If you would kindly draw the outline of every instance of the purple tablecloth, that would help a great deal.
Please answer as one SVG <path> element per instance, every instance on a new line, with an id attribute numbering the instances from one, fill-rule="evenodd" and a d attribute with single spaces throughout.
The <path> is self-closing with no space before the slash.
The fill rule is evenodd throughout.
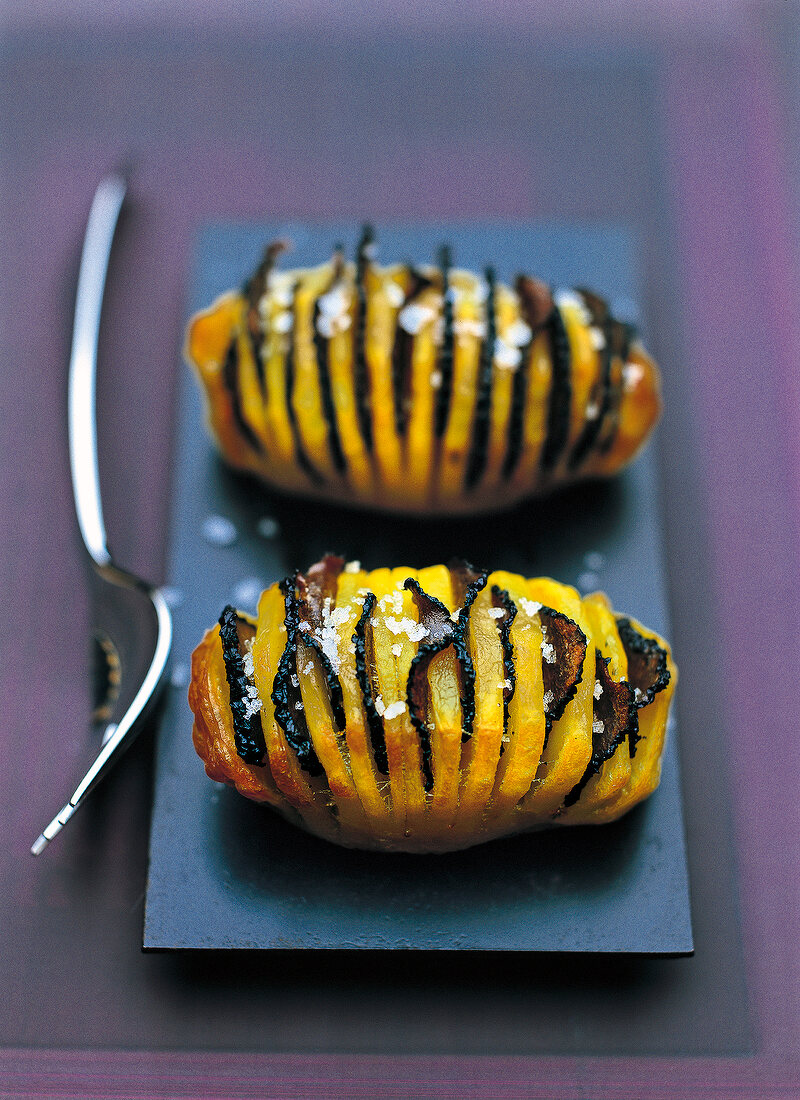
<path id="1" fill-rule="evenodd" d="M 0 302 L 3 342 L 0 585 L 6 611 L 0 668 L 5 839 L 1 870 L 0 1096 L 141 1097 L 795 1097 L 800 1093 L 800 962 L 797 683 L 800 610 L 796 580 L 800 482 L 798 193 L 800 80 L 796 52 L 800 19 L 795 4 L 572 4 L 555 14 L 535 3 L 411 4 L 328 7 L 310 0 L 276 16 L 256 4 L 170 5 L 21 4 L 0 15 Z M 674 644 L 681 670 L 679 717 L 696 948 L 693 960 L 574 962 L 538 958 L 429 960 L 333 957 L 142 956 L 140 949 L 153 744 L 147 734 L 54 846 L 36 862 L 27 855 L 30 843 L 67 794 L 87 754 L 86 641 L 90 625 L 85 566 L 72 511 L 65 432 L 65 376 L 77 256 L 89 202 L 100 175 L 123 160 L 132 164 L 131 202 L 112 263 L 101 347 L 102 460 L 111 546 L 122 562 L 156 580 L 164 573 L 174 397 L 192 233 L 211 218 L 513 217 L 626 223 L 641 239 L 644 329 L 664 372 L 666 412 L 659 438 Z M 684 1004 L 690 986 L 692 1007 L 646 1037 L 623 1022 L 651 1002 Z M 598 1046 L 586 1020 L 612 1011 L 620 1029 Z M 547 1029 L 527 1026 L 531 999 L 550 1005 Z"/>

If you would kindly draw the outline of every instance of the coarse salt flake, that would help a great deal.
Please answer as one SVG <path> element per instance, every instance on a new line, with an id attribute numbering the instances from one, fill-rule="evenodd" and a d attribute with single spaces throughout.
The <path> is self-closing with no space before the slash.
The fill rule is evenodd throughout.
<path id="1" fill-rule="evenodd" d="M 342 285 L 339 284 L 317 299 L 317 303 L 320 313 L 330 317 L 338 317 L 347 310 L 349 303 L 349 296 Z"/>
<path id="2" fill-rule="evenodd" d="M 595 684 L 593 695 L 596 700 L 600 698 L 603 693 L 603 689 L 602 685 L 598 679 Z"/>
<path id="3" fill-rule="evenodd" d="M 531 341 L 533 334 L 531 329 L 527 323 L 520 319 L 517 319 L 510 325 L 506 329 L 503 334 L 503 338 L 506 343 L 518 348 L 524 347 Z"/>
<path id="4" fill-rule="evenodd" d="M 355 574 L 361 571 L 361 562 L 358 560 L 352 560 L 354 561 L 347 562 L 344 568 L 344 572 L 348 574 Z"/>
<path id="5" fill-rule="evenodd" d="M 524 597 L 519 597 L 519 604 L 528 616 L 532 617 L 541 610 L 542 604 L 536 601 L 528 599 Z"/>
<path id="6" fill-rule="evenodd" d="M 417 642 L 428 636 L 428 630 L 421 624 L 408 617 L 400 619 L 387 615 L 384 621 L 387 628 L 395 635 L 403 634 L 407 635 L 412 642 Z"/>
<path id="7" fill-rule="evenodd" d="M 473 336 L 481 340 L 486 334 L 486 325 L 483 321 L 465 318 L 454 321 L 453 326 L 453 332 L 458 337 Z"/>
<path id="8" fill-rule="evenodd" d="M 605 725 L 603 720 L 598 718 L 594 718 L 592 725 L 592 730 L 593 734 L 602 734 L 605 730 Z"/>
<path id="9" fill-rule="evenodd" d="M 436 313 L 431 307 L 412 302 L 401 310 L 398 316 L 398 325 L 411 335 L 416 335 L 426 323 L 434 319 Z"/>
<path id="10" fill-rule="evenodd" d="M 401 700 L 398 700 L 385 709 L 383 716 L 385 719 L 390 720 L 396 718 L 407 710 L 407 704 Z"/>
<path id="11" fill-rule="evenodd" d="M 500 607 L 493 607 L 488 608 L 488 614 L 491 618 L 496 619 L 500 619 L 504 616 L 505 612 L 504 608 Z"/>
<path id="12" fill-rule="evenodd" d="M 392 654 L 396 657 L 400 657 L 402 653 L 402 648 L 403 648 L 401 643 L 396 643 L 392 645 L 391 650 Z"/>
<path id="13" fill-rule="evenodd" d="M 441 388 L 443 381 L 443 376 L 442 372 L 437 370 L 432 372 L 430 375 L 430 384 L 433 389 L 437 389 Z"/>
<path id="14" fill-rule="evenodd" d="M 497 338 L 495 341 L 493 353 L 495 363 L 499 369 L 514 371 L 519 367 L 522 356 L 519 348 L 508 344 L 503 339 Z"/>
<path id="15" fill-rule="evenodd" d="M 549 664 L 552 664 L 556 663 L 556 652 L 553 644 L 545 641 L 541 642 L 541 651 L 545 661 Z"/>
<path id="16" fill-rule="evenodd" d="M 398 308 L 402 305 L 405 299 L 405 293 L 400 285 L 392 280 L 388 280 L 384 286 L 384 292 L 391 306 Z"/>
<path id="17" fill-rule="evenodd" d="M 641 383 L 645 375 L 645 369 L 643 365 L 637 362 L 627 362 L 623 369 L 623 385 L 626 390 L 634 388 Z"/>
<path id="18" fill-rule="evenodd" d="M 549 690 L 544 693 L 543 699 L 543 703 L 546 710 L 547 710 L 553 705 L 555 698 L 554 694 L 552 690 Z"/>
<path id="19" fill-rule="evenodd" d="M 279 313 L 272 319 L 271 326 L 274 331 L 280 334 L 288 333 L 292 328 L 294 324 L 294 318 L 292 312 L 285 310 Z"/>

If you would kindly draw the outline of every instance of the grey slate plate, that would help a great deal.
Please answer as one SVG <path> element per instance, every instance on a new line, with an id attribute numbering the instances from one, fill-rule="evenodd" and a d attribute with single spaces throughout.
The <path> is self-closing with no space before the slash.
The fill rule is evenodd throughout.
<path id="1" fill-rule="evenodd" d="M 173 681 L 160 727 L 143 946 L 152 949 L 231 948 L 446 949 L 689 954 L 692 942 L 675 728 L 671 729 L 660 788 L 649 801 L 612 826 L 553 830 L 499 841 L 446 856 L 383 855 L 342 850 L 290 827 L 271 812 L 208 780 L 191 744 L 192 717 L 185 699 L 190 653 L 227 601 L 252 611 L 261 588 L 333 550 L 366 566 L 434 564 L 459 554 L 483 566 L 558 578 L 586 590 L 602 587 L 620 612 L 629 613 L 669 637 L 658 507 L 658 474 L 652 447 L 621 477 L 608 484 L 579 487 L 544 502 L 528 502 L 499 518 L 424 522 L 316 505 L 281 497 L 224 469 L 204 431 L 198 387 L 183 367 L 173 500 L 170 583 L 174 587 L 175 633 Z M 639 287 L 633 238 L 621 228 L 498 223 L 378 225 L 379 248 L 383 259 L 427 260 L 443 240 L 451 241 L 456 264 L 478 269 L 493 261 L 502 280 L 522 269 L 543 276 L 556 285 L 588 285 L 609 297 L 619 316 L 631 315 Z M 359 226 L 221 225 L 208 226 L 196 243 L 189 309 L 195 311 L 251 273 L 267 239 L 289 235 L 296 245 L 290 265 L 316 264 L 340 240 L 352 251 Z M 224 517 L 233 540 L 224 544 L 207 525 L 210 517 Z"/>

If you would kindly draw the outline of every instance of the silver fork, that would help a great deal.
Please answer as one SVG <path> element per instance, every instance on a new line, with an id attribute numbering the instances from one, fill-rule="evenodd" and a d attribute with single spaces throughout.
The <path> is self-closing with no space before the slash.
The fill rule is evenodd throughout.
<path id="1" fill-rule="evenodd" d="M 172 640 L 172 617 L 162 591 L 117 565 L 108 550 L 100 490 L 97 449 L 96 378 L 99 325 L 110 252 L 127 185 L 121 174 L 104 178 L 95 193 L 88 220 L 79 270 L 69 374 L 68 405 L 69 446 L 72 483 L 79 528 L 93 567 L 96 654 L 100 656 L 103 675 L 102 705 L 95 707 L 95 722 L 102 727 L 102 748 L 70 799 L 35 841 L 30 851 L 37 856 L 53 839 L 132 742 L 163 683 Z"/>

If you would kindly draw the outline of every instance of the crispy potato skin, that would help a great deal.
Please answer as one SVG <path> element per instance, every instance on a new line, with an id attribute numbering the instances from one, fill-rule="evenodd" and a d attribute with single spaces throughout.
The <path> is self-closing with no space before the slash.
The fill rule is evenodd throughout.
<path id="1" fill-rule="evenodd" d="M 243 796 L 268 804 L 301 828 L 343 846 L 388 851 L 447 852 L 517 832 L 571 824 L 600 824 L 617 819 L 651 794 L 658 784 L 669 710 L 678 675 L 667 642 L 631 619 L 637 635 L 660 648 L 662 681 L 652 700 L 636 710 L 639 734 L 633 753 L 627 735 L 588 779 L 597 733 L 596 659 L 603 658 L 615 683 L 627 684 L 628 660 L 615 613 L 600 592 L 582 598 L 574 589 L 546 578 L 529 579 L 502 571 L 489 575 L 470 608 L 464 637 L 474 676 L 474 717 L 470 734 L 464 737 L 465 673 L 448 634 L 426 664 L 427 697 L 425 714 L 416 713 L 407 690 L 414 656 L 430 641 L 406 582 L 410 578 L 450 613 L 439 620 L 456 623 L 463 612 L 454 575 L 446 567 L 361 571 L 356 562 L 338 574 L 334 596 L 319 624 L 291 641 L 284 622 L 284 594 L 276 584 L 262 594 L 256 622 L 242 620 L 240 638 L 253 657 L 252 676 L 260 700 L 265 749 L 262 765 L 248 765 L 239 757 L 219 627 L 208 630 L 193 654 L 189 702 L 194 715 L 193 743 L 210 779 L 234 786 Z M 548 665 L 554 658 L 552 608 L 573 622 L 570 636 L 585 639 L 580 671 L 556 720 L 546 720 Z M 289 674 L 319 767 L 314 774 L 299 765 L 296 749 L 278 719 L 272 696 L 286 652 L 290 654 Z M 364 649 L 371 688 L 369 707 L 356 663 L 355 634 L 368 592 L 376 594 Z M 318 636 L 343 689 L 345 727 L 338 729 L 331 703 L 329 676 L 312 641 Z M 514 682 L 509 679 L 509 646 L 503 647 L 494 592 L 502 592 L 516 611 L 508 633 Z M 375 737 L 383 738 L 385 750 L 382 758 Z M 580 784 L 577 801 L 566 798 Z"/>

